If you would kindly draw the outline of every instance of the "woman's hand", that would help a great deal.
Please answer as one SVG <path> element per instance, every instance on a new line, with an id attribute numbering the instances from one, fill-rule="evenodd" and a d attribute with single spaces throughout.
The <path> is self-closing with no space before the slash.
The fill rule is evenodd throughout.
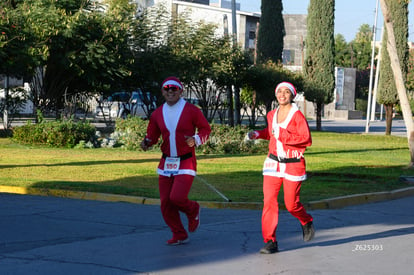
<path id="1" fill-rule="evenodd" d="M 258 133 L 255 131 L 250 131 L 252 132 L 248 132 L 248 138 L 251 139 L 256 139 L 258 137 Z"/>

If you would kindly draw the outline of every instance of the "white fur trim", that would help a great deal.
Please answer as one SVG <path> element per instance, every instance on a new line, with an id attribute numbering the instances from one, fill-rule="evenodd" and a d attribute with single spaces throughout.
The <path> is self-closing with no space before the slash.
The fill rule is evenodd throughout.
<path id="1" fill-rule="evenodd" d="M 189 169 L 179 169 L 178 172 L 178 174 L 174 174 L 174 176 L 177 175 L 182 175 L 186 174 L 187 175 L 196 176 L 196 171 Z M 164 173 L 164 170 L 157 168 L 157 174 L 160 175 L 169 177 L 172 176 L 172 175 L 168 173 Z"/>
<path id="2" fill-rule="evenodd" d="M 277 92 L 280 88 L 285 87 L 289 89 L 294 97 L 296 96 L 296 91 L 295 87 L 291 84 L 287 82 L 283 82 L 279 84 L 278 84 L 275 90 L 275 93 L 277 93 Z"/>
<path id="3" fill-rule="evenodd" d="M 268 176 L 276 177 L 280 178 L 284 178 L 290 181 L 296 181 L 294 182 L 303 181 L 307 179 L 307 175 L 306 174 L 301 176 L 296 176 L 284 173 L 277 172 L 265 170 L 264 169 L 262 174 Z"/>
<path id="4" fill-rule="evenodd" d="M 168 85 L 174 85 L 178 87 L 180 87 L 181 91 L 183 89 L 182 85 L 178 82 L 174 80 L 169 80 L 165 82 L 164 81 L 163 86 Z"/>
<path id="5" fill-rule="evenodd" d="M 202 142 L 198 134 L 197 134 L 193 136 L 194 140 L 195 138 L 196 146 L 198 146 L 202 145 Z"/>

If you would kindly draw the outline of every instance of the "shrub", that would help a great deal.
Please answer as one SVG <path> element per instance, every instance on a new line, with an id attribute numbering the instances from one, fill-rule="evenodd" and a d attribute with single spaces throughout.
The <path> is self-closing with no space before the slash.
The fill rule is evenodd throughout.
<path id="1" fill-rule="evenodd" d="M 131 150 L 140 150 L 140 142 L 145 138 L 148 122 L 148 121 L 136 116 L 130 116 L 126 119 L 117 119 L 116 122 L 115 131 L 112 136 L 117 138 L 117 142 L 118 142 L 124 145 L 126 149 Z"/>
<path id="2" fill-rule="evenodd" d="M 212 131 L 210 137 L 206 144 L 199 149 L 202 153 L 206 154 L 215 153 L 234 154 L 247 153 L 266 153 L 267 151 L 268 142 L 263 140 L 250 140 L 246 139 L 247 133 L 252 130 L 245 126 L 236 126 L 232 127 L 225 125 L 215 124 L 211 124 Z"/>
<path id="3" fill-rule="evenodd" d="M 29 144 L 43 144 L 55 147 L 63 147 L 72 148 L 80 142 L 82 141 L 87 142 L 94 142 L 95 134 L 95 127 L 88 122 L 75 122 L 72 120 L 58 120 L 49 122 L 43 121 L 35 125 L 29 121 L 25 125 L 16 127 L 13 130 L 13 140 L 20 143 Z"/>
<path id="4" fill-rule="evenodd" d="M 198 153 L 209 154 L 229 154 L 252 153 L 266 153 L 267 151 L 268 142 L 263 140 L 256 140 L 252 141 L 245 138 L 250 129 L 245 126 L 238 126 L 232 127 L 225 125 L 213 124 L 211 125 L 212 131 L 209 139 L 204 145 L 199 147 L 196 149 Z M 148 121 L 142 119 L 138 117 L 130 117 L 126 119 L 118 119 L 116 122 L 115 133 L 119 140 L 118 141 L 124 145 L 126 149 L 133 150 L 140 150 L 140 142 L 145 138 Z"/>
<path id="5" fill-rule="evenodd" d="M 361 111 L 365 114 L 367 110 L 367 104 L 368 106 L 367 100 L 363 99 L 361 99 L 357 98 L 355 101 L 355 110 Z"/>

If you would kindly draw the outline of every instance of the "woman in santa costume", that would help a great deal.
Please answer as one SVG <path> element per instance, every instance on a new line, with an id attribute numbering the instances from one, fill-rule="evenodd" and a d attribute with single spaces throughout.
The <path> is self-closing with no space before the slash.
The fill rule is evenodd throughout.
<path id="1" fill-rule="evenodd" d="M 283 182 L 284 200 L 286 208 L 292 215 L 298 219 L 302 227 L 303 237 L 304 241 L 310 241 L 314 236 L 313 217 L 308 214 L 303 206 L 300 202 L 300 194 L 301 182 L 306 179 L 306 174 L 304 154 L 306 148 L 312 144 L 311 136 L 308 124 L 304 116 L 293 101 L 297 93 L 295 88 L 290 82 L 283 82 L 278 84 L 275 90 L 276 98 L 278 102 L 278 108 L 267 113 L 267 128 L 259 131 L 253 131 L 248 133 L 249 139 L 264 139 L 269 140 L 269 152 L 263 167 L 263 183 L 264 205 L 262 215 L 262 234 L 264 239 L 265 245 L 260 251 L 260 253 L 270 254 L 278 251 L 278 246 L 276 238 L 276 231 L 278 223 L 278 194 Z"/>
<path id="2" fill-rule="evenodd" d="M 146 137 L 141 143 L 141 148 L 146 151 L 150 147 L 158 142 L 159 137 L 162 136 L 162 142 L 161 146 L 162 156 L 158 166 L 157 172 L 159 176 L 159 189 L 162 215 L 166 223 L 172 231 L 172 238 L 166 242 L 169 245 L 177 245 L 189 242 L 188 234 L 182 223 L 180 216 L 180 211 L 186 214 L 188 221 L 188 232 L 195 232 L 200 223 L 200 206 L 197 202 L 188 200 L 188 196 L 196 173 L 196 162 L 195 147 L 205 143 L 208 138 L 211 131 L 210 125 L 200 110 L 195 106 L 185 101 L 181 96 L 183 90 L 183 86 L 179 79 L 175 77 L 169 77 L 162 82 L 162 93 L 165 99 L 165 103 L 154 111 L 151 116 L 148 124 Z"/>

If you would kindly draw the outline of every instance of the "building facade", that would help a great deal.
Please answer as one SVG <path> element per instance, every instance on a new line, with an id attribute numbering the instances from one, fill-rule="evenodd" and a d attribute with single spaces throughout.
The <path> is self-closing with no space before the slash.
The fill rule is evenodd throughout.
<path id="1" fill-rule="evenodd" d="M 259 13 L 246 12 L 240 10 L 241 6 L 236 1 L 236 30 L 233 29 L 232 18 L 231 0 L 218 0 L 214 1 L 204 0 L 136 0 L 141 9 L 146 8 L 157 7 L 157 5 L 164 5 L 170 11 L 177 16 L 184 14 L 193 22 L 201 22 L 210 23 L 217 26 L 216 35 L 231 35 L 235 31 L 237 38 L 237 42 L 242 48 L 254 52 L 256 47 L 256 40 L 261 14 Z M 293 70 L 300 70 L 304 59 L 304 42 L 306 35 L 306 21 L 307 15 L 298 14 L 294 15 L 283 14 L 286 34 L 284 40 L 283 63 L 288 66 Z"/>
<path id="2" fill-rule="evenodd" d="M 197 22 L 202 22 L 217 25 L 216 36 L 230 35 L 236 32 L 237 42 L 240 47 L 254 53 L 256 49 L 256 41 L 260 20 L 261 13 L 256 13 L 241 11 L 240 3 L 236 3 L 236 28 L 234 31 L 232 16 L 232 8 L 230 0 L 180 0 L 133 0 L 137 5 L 137 11 L 138 13 L 147 8 L 157 8 L 157 6 L 162 5 L 174 16 L 186 16 L 190 21 Z M 307 33 L 307 24 L 306 26 L 307 15 L 299 14 L 284 14 L 285 34 L 284 40 L 283 63 L 287 69 L 294 71 L 301 71 L 304 62 L 305 52 L 305 40 Z M 350 111 L 354 110 L 354 104 L 338 105 L 337 102 L 325 106 L 325 116 L 331 118 L 336 118 L 340 113 L 340 117 L 349 118 Z M 345 81 L 347 86 L 343 94 L 348 96 L 355 93 L 355 72 L 346 70 L 346 74 Z M 314 118 L 314 108 L 312 103 L 306 101 L 303 96 L 299 96 L 297 100 L 300 107 L 307 117 Z"/>

